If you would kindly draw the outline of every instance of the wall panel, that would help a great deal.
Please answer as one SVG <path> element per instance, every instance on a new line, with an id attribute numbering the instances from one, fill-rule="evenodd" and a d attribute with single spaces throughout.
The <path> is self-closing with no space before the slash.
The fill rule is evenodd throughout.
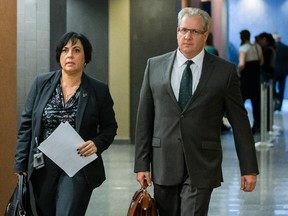
<path id="1" fill-rule="evenodd" d="M 17 179 L 13 172 L 13 165 L 15 148 L 16 138 L 16 99 L 16 55 L 17 51 L 16 44 L 16 17 L 17 5 L 16 0 L 1 0 L 0 7 L 0 12 L 1 16 L 0 23 L 0 48 L 2 52 L 0 52 L 0 104 L 1 102 L 0 111 L 0 149 L 1 147 L 0 156 L 0 214 L 2 214 L 16 184 Z"/>
<path id="2" fill-rule="evenodd" d="M 177 15 L 181 7 L 181 1 L 169 0 L 153 1 L 155 0 L 146 0 L 144 1 L 130 1 L 130 39 L 131 43 L 130 64 L 131 69 L 130 86 L 131 98 L 130 103 L 131 139 L 134 140 L 135 125 L 137 109 L 139 98 L 140 89 L 147 60 L 150 57 L 162 54 L 169 51 L 175 50 L 177 47 L 176 31 L 177 27 Z"/>

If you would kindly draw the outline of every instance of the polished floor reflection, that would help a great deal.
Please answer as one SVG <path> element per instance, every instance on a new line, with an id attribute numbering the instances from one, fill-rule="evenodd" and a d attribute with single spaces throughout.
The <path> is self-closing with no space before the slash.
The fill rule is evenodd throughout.
<path id="1" fill-rule="evenodd" d="M 257 154 L 260 172 L 256 189 L 250 193 L 245 193 L 240 190 L 240 179 L 238 162 L 234 147 L 232 131 L 227 132 L 222 135 L 224 157 L 223 164 L 224 183 L 213 192 L 209 210 L 209 216 L 284 216 L 288 216 L 288 144 L 286 141 L 288 138 L 288 104 L 286 101 L 282 111 L 274 113 L 274 132 L 269 134 L 269 139 L 267 143 L 257 143 Z M 139 186 L 135 179 L 135 175 L 133 172 L 133 157 L 134 149 L 133 145 L 127 144 L 113 144 L 103 155 L 106 168 L 107 179 L 102 186 L 94 190 L 86 215 L 89 216 L 125 216 L 132 196 Z M 255 136 L 256 143 L 260 139 L 259 136 Z M 247 108 L 250 114 L 250 107 L 248 103 Z M 152 186 L 148 191 L 152 193 L 153 189 Z"/>

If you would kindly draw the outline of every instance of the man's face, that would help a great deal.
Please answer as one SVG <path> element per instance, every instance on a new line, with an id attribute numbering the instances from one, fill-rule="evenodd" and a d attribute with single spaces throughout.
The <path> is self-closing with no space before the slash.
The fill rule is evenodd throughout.
<path id="1" fill-rule="evenodd" d="M 181 52 L 186 58 L 190 59 L 194 57 L 201 52 L 201 51 L 204 47 L 209 33 L 204 31 L 203 26 L 204 22 L 201 16 L 197 15 L 189 16 L 190 15 L 185 15 L 182 19 L 180 26 L 177 29 L 177 39 L 179 48 Z"/>

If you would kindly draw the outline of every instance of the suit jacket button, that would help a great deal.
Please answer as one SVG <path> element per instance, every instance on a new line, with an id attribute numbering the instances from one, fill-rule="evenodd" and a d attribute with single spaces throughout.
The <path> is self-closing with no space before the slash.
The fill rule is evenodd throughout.
<path id="1" fill-rule="evenodd" d="M 183 113 L 180 117 L 180 118 L 184 118 L 184 117 Z"/>

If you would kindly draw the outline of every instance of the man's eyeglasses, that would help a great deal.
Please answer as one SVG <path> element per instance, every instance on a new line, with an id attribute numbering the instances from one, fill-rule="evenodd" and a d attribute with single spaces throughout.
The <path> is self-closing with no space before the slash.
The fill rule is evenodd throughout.
<path id="1" fill-rule="evenodd" d="M 204 31 L 196 29 L 179 28 L 178 28 L 178 32 L 183 35 L 187 34 L 188 31 L 192 36 L 198 36 L 202 35 L 207 31 Z"/>

